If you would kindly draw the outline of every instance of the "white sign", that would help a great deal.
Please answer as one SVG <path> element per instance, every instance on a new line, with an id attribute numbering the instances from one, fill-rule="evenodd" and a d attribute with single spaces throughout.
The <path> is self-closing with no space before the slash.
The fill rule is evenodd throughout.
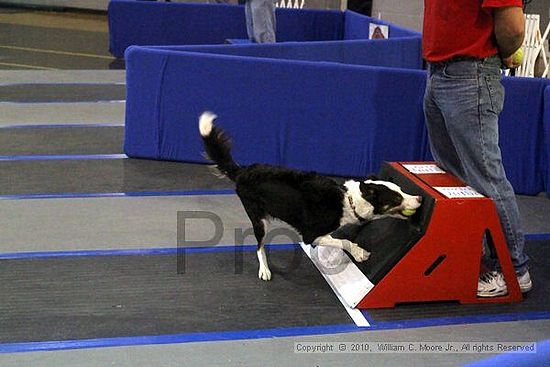
<path id="1" fill-rule="evenodd" d="M 413 174 L 442 174 L 447 173 L 444 171 L 436 165 L 434 164 L 403 164 L 403 167 Z"/>
<path id="2" fill-rule="evenodd" d="M 370 23 L 369 28 L 369 39 L 388 39 L 389 37 L 389 27 L 386 25 L 377 24 L 373 23 Z"/>
<path id="3" fill-rule="evenodd" d="M 483 198 L 484 196 L 468 185 L 463 187 L 434 187 L 435 191 L 436 190 L 448 198 Z"/>

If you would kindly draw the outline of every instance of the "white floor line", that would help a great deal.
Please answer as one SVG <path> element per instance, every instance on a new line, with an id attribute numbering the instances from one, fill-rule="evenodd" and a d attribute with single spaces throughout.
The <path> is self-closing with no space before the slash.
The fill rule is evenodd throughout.
<path id="1" fill-rule="evenodd" d="M 23 129 L 28 128 L 75 128 L 73 127 L 82 128 L 107 127 L 122 127 L 126 126 L 122 123 L 101 122 L 89 123 L 77 123 L 79 122 L 72 123 L 68 122 L 68 123 L 56 125 L 57 124 L 26 124 L 0 125 L 0 129 L 12 129 L 19 128 Z"/>
<path id="2" fill-rule="evenodd" d="M 73 84 L 125 84 L 126 80 L 126 70 L 54 70 L 50 71 L 20 70 L 0 70 L 0 85 L 29 84 L 51 84 L 60 83 L 64 84 L 68 83 Z"/>
<path id="3" fill-rule="evenodd" d="M 23 105 L 44 104 L 48 104 L 48 103 L 57 105 L 61 103 L 64 104 L 70 104 L 91 103 L 106 103 L 121 104 L 125 104 L 127 100 L 124 99 L 120 100 L 98 100 L 89 102 L 89 101 L 84 102 L 80 101 L 64 101 L 58 102 L 60 101 L 44 102 L 25 101 L 11 102 L 13 101 L 7 102 L 0 102 L 0 105 L 6 104 L 11 105 L 16 104 Z"/>
<path id="4" fill-rule="evenodd" d="M 342 271 L 337 274 L 328 274 L 324 272 L 318 258 L 312 256 L 312 246 L 301 243 L 302 248 L 306 254 L 312 261 L 331 287 L 346 311 L 358 327 L 370 327 L 370 324 L 360 310 L 354 307 L 374 286 L 360 271 L 354 263 L 350 261 L 347 267 Z M 348 287 L 345 286 L 346 279 L 350 281 L 347 283 Z"/>
<path id="5" fill-rule="evenodd" d="M 57 125 L 64 124 L 84 124 L 101 122 L 123 124 L 125 119 L 125 103 L 99 102 L 57 103 L 12 103 L 4 102 L 0 104 L 0 125 L 20 125 L 53 124 Z"/>
<path id="6" fill-rule="evenodd" d="M 31 52 L 38 53 L 59 55 L 79 57 L 83 57 L 99 59 L 114 60 L 114 57 L 110 55 L 102 55 L 86 53 L 78 52 L 73 52 L 56 50 L 36 48 L 28 47 L 24 47 L 8 45 L 0 45 L 0 49 L 6 49 L 11 50 Z"/>

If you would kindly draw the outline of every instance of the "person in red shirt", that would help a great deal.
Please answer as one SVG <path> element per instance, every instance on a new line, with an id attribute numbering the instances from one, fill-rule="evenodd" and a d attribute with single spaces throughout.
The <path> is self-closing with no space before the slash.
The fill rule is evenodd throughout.
<path id="1" fill-rule="evenodd" d="M 524 235 L 521 228 L 519 211 L 513 189 L 505 174 L 498 139 L 498 118 L 504 104 L 504 89 L 500 81 L 502 73 L 501 67 L 512 68 L 519 66 L 514 64 L 512 55 L 522 45 L 525 24 L 521 0 L 425 0 L 423 35 L 423 55 L 428 64 L 428 75 L 424 103 L 425 118 L 433 157 L 440 166 L 458 177 L 479 192 L 494 199 L 522 292 L 527 292 L 533 287 L 528 268 L 528 258 L 524 252 Z M 495 256 L 489 245 L 484 261 L 490 271 L 481 275 L 478 284 L 478 297 L 495 297 L 507 294 L 507 287 Z M 490 243 L 490 235 L 485 240 Z"/>

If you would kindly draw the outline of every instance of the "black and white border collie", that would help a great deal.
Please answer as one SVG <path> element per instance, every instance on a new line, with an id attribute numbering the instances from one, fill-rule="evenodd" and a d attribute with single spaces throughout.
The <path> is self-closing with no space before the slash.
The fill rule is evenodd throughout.
<path id="1" fill-rule="evenodd" d="M 255 236 L 258 243 L 257 255 L 259 260 L 259 278 L 266 281 L 271 279 L 264 242 L 268 220 L 274 218 L 281 220 L 295 228 L 302 236 L 304 242 L 308 244 L 334 247 L 345 250 L 358 262 L 366 261 L 371 254 L 352 241 L 333 238 L 330 234 L 343 225 L 360 223 L 380 216 L 395 215 L 406 209 L 417 209 L 421 203 L 421 197 L 406 194 L 396 185 L 390 182 L 376 180 L 354 181 L 347 181 L 342 185 L 331 179 L 312 172 L 305 172 L 271 165 L 257 164 L 246 166 L 240 166 L 232 159 L 230 140 L 224 132 L 213 124 L 217 116 L 210 112 L 204 112 L 199 118 L 199 128 L 203 141 L 206 154 L 217 166 L 218 170 L 236 184 L 236 191 L 252 224 Z"/>

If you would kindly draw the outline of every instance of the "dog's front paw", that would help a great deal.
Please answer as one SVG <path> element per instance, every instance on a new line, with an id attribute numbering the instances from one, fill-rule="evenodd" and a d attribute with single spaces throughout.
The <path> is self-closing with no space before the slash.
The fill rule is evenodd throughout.
<path id="1" fill-rule="evenodd" d="M 367 251 L 357 245 L 353 246 L 352 247 L 350 253 L 353 257 L 356 262 L 362 262 L 367 260 L 370 256 L 370 252 Z"/>
<path id="2" fill-rule="evenodd" d="M 272 280 L 271 279 L 272 275 L 270 269 L 266 267 L 262 266 L 260 266 L 258 274 L 259 279 L 266 281 Z"/>

